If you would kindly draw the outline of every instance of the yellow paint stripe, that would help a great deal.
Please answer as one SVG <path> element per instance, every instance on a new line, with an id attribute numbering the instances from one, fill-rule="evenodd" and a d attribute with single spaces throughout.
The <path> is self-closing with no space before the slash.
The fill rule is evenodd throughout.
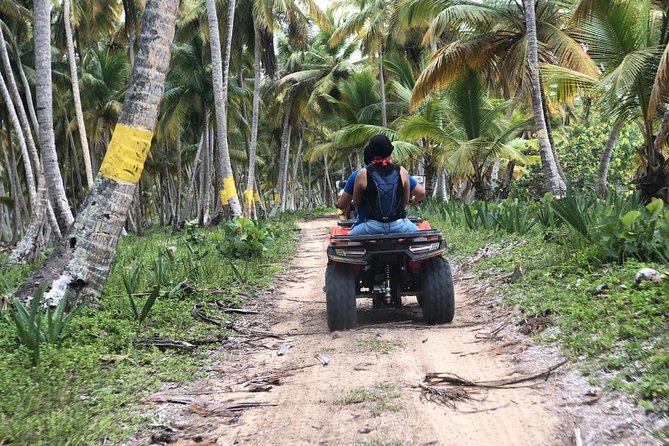
<path id="1" fill-rule="evenodd" d="M 220 192 L 220 197 L 222 205 L 228 205 L 229 200 L 237 195 L 236 187 L 235 185 L 234 178 L 232 176 L 224 178 L 223 183 L 223 188 Z"/>
<path id="2" fill-rule="evenodd" d="M 133 183 L 138 183 L 141 177 L 145 161 L 150 149 L 153 132 L 149 130 L 135 128 L 119 123 L 118 123 L 115 128 L 112 138 L 100 168 L 100 172 L 103 177 L 114 180 L 118 182 Z"/>

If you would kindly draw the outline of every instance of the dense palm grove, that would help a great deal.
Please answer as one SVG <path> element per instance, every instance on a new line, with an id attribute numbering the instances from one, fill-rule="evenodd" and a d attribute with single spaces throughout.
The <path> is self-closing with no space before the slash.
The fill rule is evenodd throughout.
<path id="1" fill-rule="evenodd" d="M 222 325 L 203 329 L 192 310 L 226 299 L 237 305 L 242 292 L 263 288 L 286 261 L 295 243 L 287 210 L 321 211 L 335 204 L 339 181 L 361 165 L 364 144 L 379 133 L 394 141 L 393 158 L 415 175 L 424 175 L 427 201 L 420 210 L 446 234 L 454 261 L 496 248 L 500 252 L 472 267 L 482 280 L 526 269 L 525 280 L 505 285 L 520 303 L 523 318 L 554 316 L 565 355 L 590 360 L 613 377 L 611 387 L 628 391 L 652 411 L 667 413 L 668 378 L 666 272 L 652 285 L 637 284 L 635 273 L 648 266 L 663 271 L 669 261 L 669 170 L 666 153 L 669 140 L 669 0 L 343 0 L 330 3 L 307 0 L 31 0 L 0 0 L 0 342 L 8 357 L 0 371 L 0 443 L 29 444 L 101 443 L 113 423 L 112 441 L 123 442 L 137 423 L 122 409 L 165 380 L 183 380 L 183 370 L 202 366 L 197 355 L 176 357 L 158 354 L 142 330 L 178 340 L 219 333 Z M 129 151 L 123 137 L 136 143 L 132 170 L 115 164 L 121 149 Z M 60 331 L 46 339 L 53 320 L 71 323 L 74 339 L 64 342 Z M 34 295 L 50 301 L 51 309 L 26 306 Z M 93 305 L 79 313 L 78 298 Z"/>
<path id="2" fill-rule="evenodd" d="M 569 182 L 578 182 L 578 166 L 564 166 L 558 149 L 575 135 L 604 124 L 608 142 L 590 147 L 600 155 L 597 174 L 580 186 L 604 197 L 612 186 L 606 181 L 619 133 L 630 133 L 634 152 L 626 151 L 616 187 L 625 187 L 631 180 L 647 197 L 664 195 L 666 177 L 664 156 L 668 119 L 662 120 L 668 79 L 666 2 L 585 0 L 524 2 L 499 0 L 482 2 L 426 0 L 343 2 L 325 13 L 311 0 L 300 2 L 243 1 L 216 5 L 217 15 L 209 14 L 215 3 L 189 0 L 180 3 L 171 60 L 150 157 L 129 214 L 127 229 L 139 232 L 150 223 L 178 226 L 196 218 L 201 226 L 242 212 L 266 215 L 275 211 L 333 204 L 334 182 L 360 164 L 360 148 L 370 136 L 383 132 L 395 142 L 395 157 L 413 172 L 426 175 L 427 195 L 442 199 L 503 198 L 514 189 L 513 179 L 526 177 L 534 164 L 543 167 L 536 190 L 563 195 Z M 2 163 L 0 239 L 11 246 L 26 236 L 46 187 L 49 200 L 40 236 L 49 242 L 67 229 L 94 180 L 119 117 L 137 48 L 144 2 L 76 0 L 64 2 L 39 17 L 40 5 L 11 1 L 2 2 Z M 39 41 L 46 25 L 50 25 L 52 94 L 48 75 L 38 73 L 44 50 Z M 219 193 L 231 168 L 238 193 L 224 208 Z"/>

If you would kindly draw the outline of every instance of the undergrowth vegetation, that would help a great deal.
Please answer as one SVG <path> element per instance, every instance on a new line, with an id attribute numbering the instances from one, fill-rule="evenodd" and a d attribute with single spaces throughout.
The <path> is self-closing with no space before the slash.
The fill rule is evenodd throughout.
<path id="1" fill-rule="evenodd" d="M 499 279 L 504 305 L 520 307 L 519 324 L 534 318 L 548 318 L 550 325 L 537 336 L 544 341 L 560 341 L 565 352 L 593 382 L 628 392 L 648 410 L 666 414 L 669 410 L 669 272 L 666 263 L 669 259 L 669 212 L 660 199 L 643 206 L 634 195 L 610 197 L 606 202 L 573 192 L 558 201 L 548 195 L 536 203 L 509 199 L 498 203 L 446 204 L 429 203 L 422 207 L 422 213 L 434 226 L 443 230 L 449 245 L 449 256 L 457 262 L 477 257 L 471 268 L 481 280 Z M 664 280 L 637 280 L 637 273 L 644 268 L 654 268 Z M 474 256 L 486 246 L 490 254 Z M 520 269 L 524 272 L 521 278 L 514 273 Z"/>
<path id="2" fill-rule="evenodd" d="M 220 347 L 227 334 L 223 326 L 239 317 L 224 313 L 221 308 L 242 306 L 246 299 L 265 288 L 291 255 L 295 245 L 293 217 L 272 221 L 272 229 L 259 227 L 249 221 L 233 221 L 222 227 L 203 230 L 187 224 L 183 231 L 175 234 L 161 228 L 143 237 L 129 235 L 121 240 L 104 295 L 96 308 L 85 307 L 68 320 L 58 319 L 58 307 L 49 313 L 11 300 L 12 291 L 35 265 L 0 270 L 2 306 L 0 313 L 0 349 L 2 353 L 0 372 L 0 444 L 40 444 L 44 445 L 117 443 L 125 440 L 146 418 L 134 406 L 139 400 L 165 383 L 187 381 L 196 378 L 212 359 L 209 350 Z M 194 310 L 219 324 L 206 323 L 193 317 Z M 239 278 L 234 269 L 245 269 L 245 275 Z M 227 250 L 229 240 L 233 247 Z"/>

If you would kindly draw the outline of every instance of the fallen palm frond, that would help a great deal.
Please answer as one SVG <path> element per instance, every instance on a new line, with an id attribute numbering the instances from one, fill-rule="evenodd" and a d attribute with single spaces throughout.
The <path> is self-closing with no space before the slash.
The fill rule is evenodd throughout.
<path id="1" fill-rule="evenodd" d="M 483 381 L 474 381 L 466 379 L 452 373 L 428 373 L 420 384 L 421 388 L 440 386 L 473 387 L 495 389 L 515 388 L 519 384 L 542 379 L 546 381 L 551 373 L 566 363 L 568 360 L 564 360 L 540 372 L 530 375 L 518 376 L 520 377 Z"/>
<path id="2" fill-rule="evenodd" d="M 441 405 L 448 406 L 455 410 L 455 402 L 471 399 L 470 394 L 465 389 L 457 388 L 446 388 L 428 385 L 425 381 L 421 381 L 419 385 L 422 390 L 421 399 Z"/>

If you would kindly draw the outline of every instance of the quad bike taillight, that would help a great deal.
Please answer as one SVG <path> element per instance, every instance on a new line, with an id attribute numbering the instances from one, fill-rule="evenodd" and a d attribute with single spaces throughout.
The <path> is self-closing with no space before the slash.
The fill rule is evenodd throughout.
<path id="1" fill-rule="evenodd" d="M 342 257 L 357 258 L 361 257 L 365 255 L 367 251 L 364 249 L 335 249 L 335 251 L 336 255 Z"/>
<path id="2" fill-rule="evenodd" d="M 415 254 L 420 254 L 435 251 L 439 249 L 441 245 L 438 241 L 436 243 L 416 245 L 410 245 L 409 248 L 410 251 Z"/>

